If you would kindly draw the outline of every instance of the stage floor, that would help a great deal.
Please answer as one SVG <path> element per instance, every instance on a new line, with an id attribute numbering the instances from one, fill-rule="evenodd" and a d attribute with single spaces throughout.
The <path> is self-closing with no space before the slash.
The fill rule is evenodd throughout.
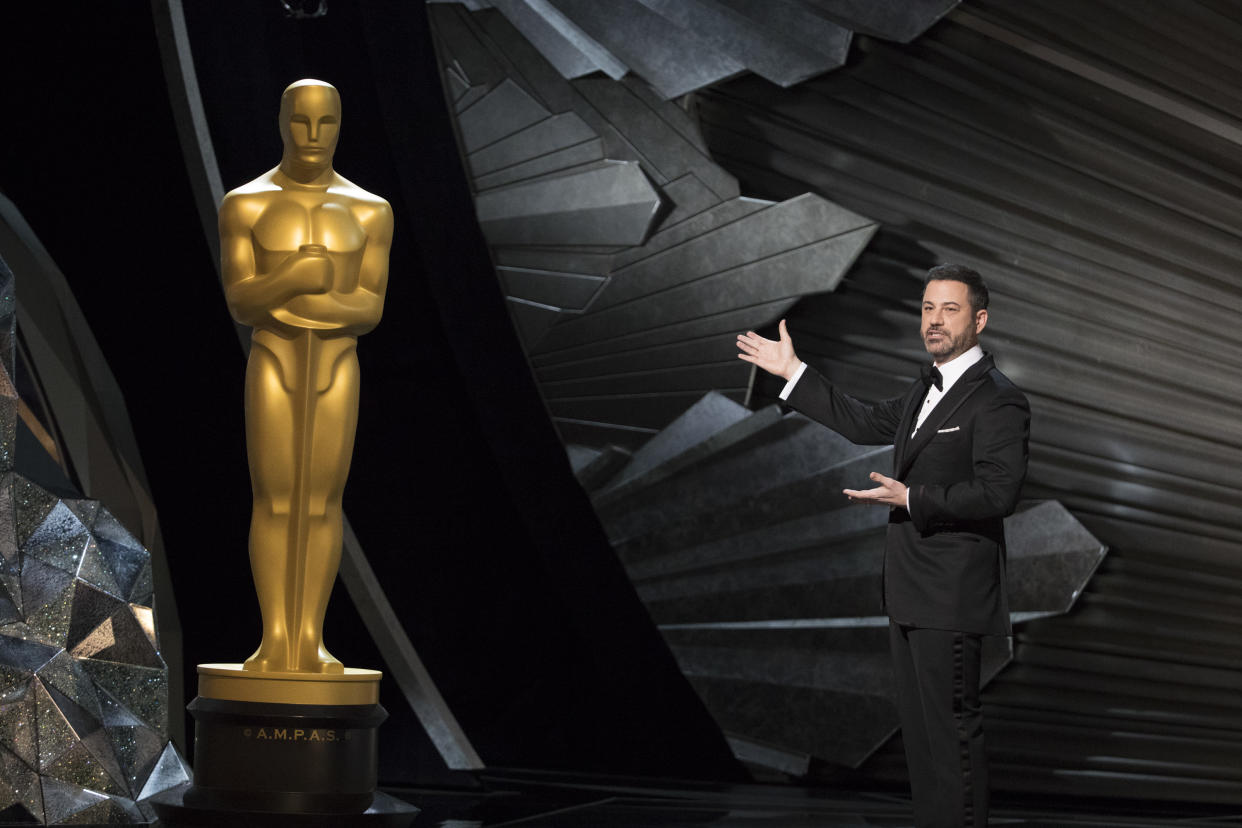
<path id="1" fill-rule="evenodd" d="M 893 828 L 912 825 L 908 799 L 882 794 L 857 794 L 775 785 L 744 785 L 715 788 L 540 779 L 488 775 L 484 780 L 487 792 L 469 793 L 452 791 L 384 789 L 421 809 L 413 828 L 498 828 L 517 825 L 526 828 L 838 828 L 870 826 Z M 998 803 L 993 810 L 989 825 L 1022 828 L 1150 828 L 1169 826 L 1242 826 L 1242 808 L 1196 809 L 1168 805 L 1125 804 L 1058 808 L 1038 803 L 1025 805 Z"/>

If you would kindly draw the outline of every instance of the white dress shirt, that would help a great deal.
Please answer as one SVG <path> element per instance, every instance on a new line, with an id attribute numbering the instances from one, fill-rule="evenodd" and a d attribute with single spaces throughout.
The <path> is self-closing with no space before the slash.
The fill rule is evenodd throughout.
<path id="1" fill-rule="evenodd" d="M 937 366 L 942 376 L 942 388 L 938 389 L 933 385 L 929 385 L 926 397 L 916 419 L 915 427 L 911 434 L 912 438 L 935 406 L 966 371 L 985 356 L 981 346 L 977 345 L 950 361 Z"/>

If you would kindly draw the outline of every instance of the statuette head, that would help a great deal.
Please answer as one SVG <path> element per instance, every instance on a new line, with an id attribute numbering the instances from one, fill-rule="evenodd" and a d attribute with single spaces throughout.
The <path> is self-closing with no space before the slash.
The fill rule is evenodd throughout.
<path id="1" fill-rule="evenodd" d="M 339 134 L 341 107 L 339 92 L 332 85 L 313 79 L 302 79 L 288 86 L 282 95 L 279 118 L 279 125 L 284 147 L 284 160 L 305 167 L 330 167 Z"/>

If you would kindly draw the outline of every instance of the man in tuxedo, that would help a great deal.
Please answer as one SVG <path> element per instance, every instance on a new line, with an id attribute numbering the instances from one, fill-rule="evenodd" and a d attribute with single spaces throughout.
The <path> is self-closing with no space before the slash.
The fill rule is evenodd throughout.
<path id="1" fill-rule="evenodd" d="M 970 268 L 949 264 L 930 269 L 924 283 L 921 335 L 932 363 L 901 397 L 870 404 L 846 395 L 797 358 L 783 319 L 779 325 L 779 340 L 768 340 L 751 332 L 738 336 L 739 357 L 788 380 L 780 396 L 791 406 L 860 445 L 894 444 L 893 477 L 872 471 L 873 489 L 843 491 L 853 501 L 890 509 L 884 560 L 882 598 L 888 616 L 899 711 L 918 828 L 961 828 L 987 825 L 988 782 L 979 691 L 981 636 L 1011 633 L 1005 589 L 1005 543 L 1002 520 L 1014 510 L 1028 465 L 1029 406 L 1023 394 L 996 367 L 977 341 L 988 320 L 988 291 L 980 275 Z"/>

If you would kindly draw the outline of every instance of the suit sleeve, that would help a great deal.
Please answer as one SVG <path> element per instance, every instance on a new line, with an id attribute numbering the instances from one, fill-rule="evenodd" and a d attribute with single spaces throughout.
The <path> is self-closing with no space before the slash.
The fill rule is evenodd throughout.
<path id="1" fill-rule="evenodd" d="M 905 399 L 901 397 L 876 403 L 866 403 L 839 391 L 818 372 L 809 366 L 794 386 L 786 401 L 788 405 L 842 435 L 855 444 L 866 445 L 893 444 L 903 411 Z"/>
<path id="2" fill-rule="evenodd" d="M 1022 393 L 1012 386 L 1001 391 L 975 419 L 972 443 L 972 475 L 970 479 L 945 485 L 921 484 L 912 487 L 909 494 L 911 520 L 919 531 L 925 531 L 932 526 L 960 521 L 977 521 L 1003 518 L 1011 514 L 1016 507 L 1027 467 L 1030 417 L 1029 405 Z"/>

